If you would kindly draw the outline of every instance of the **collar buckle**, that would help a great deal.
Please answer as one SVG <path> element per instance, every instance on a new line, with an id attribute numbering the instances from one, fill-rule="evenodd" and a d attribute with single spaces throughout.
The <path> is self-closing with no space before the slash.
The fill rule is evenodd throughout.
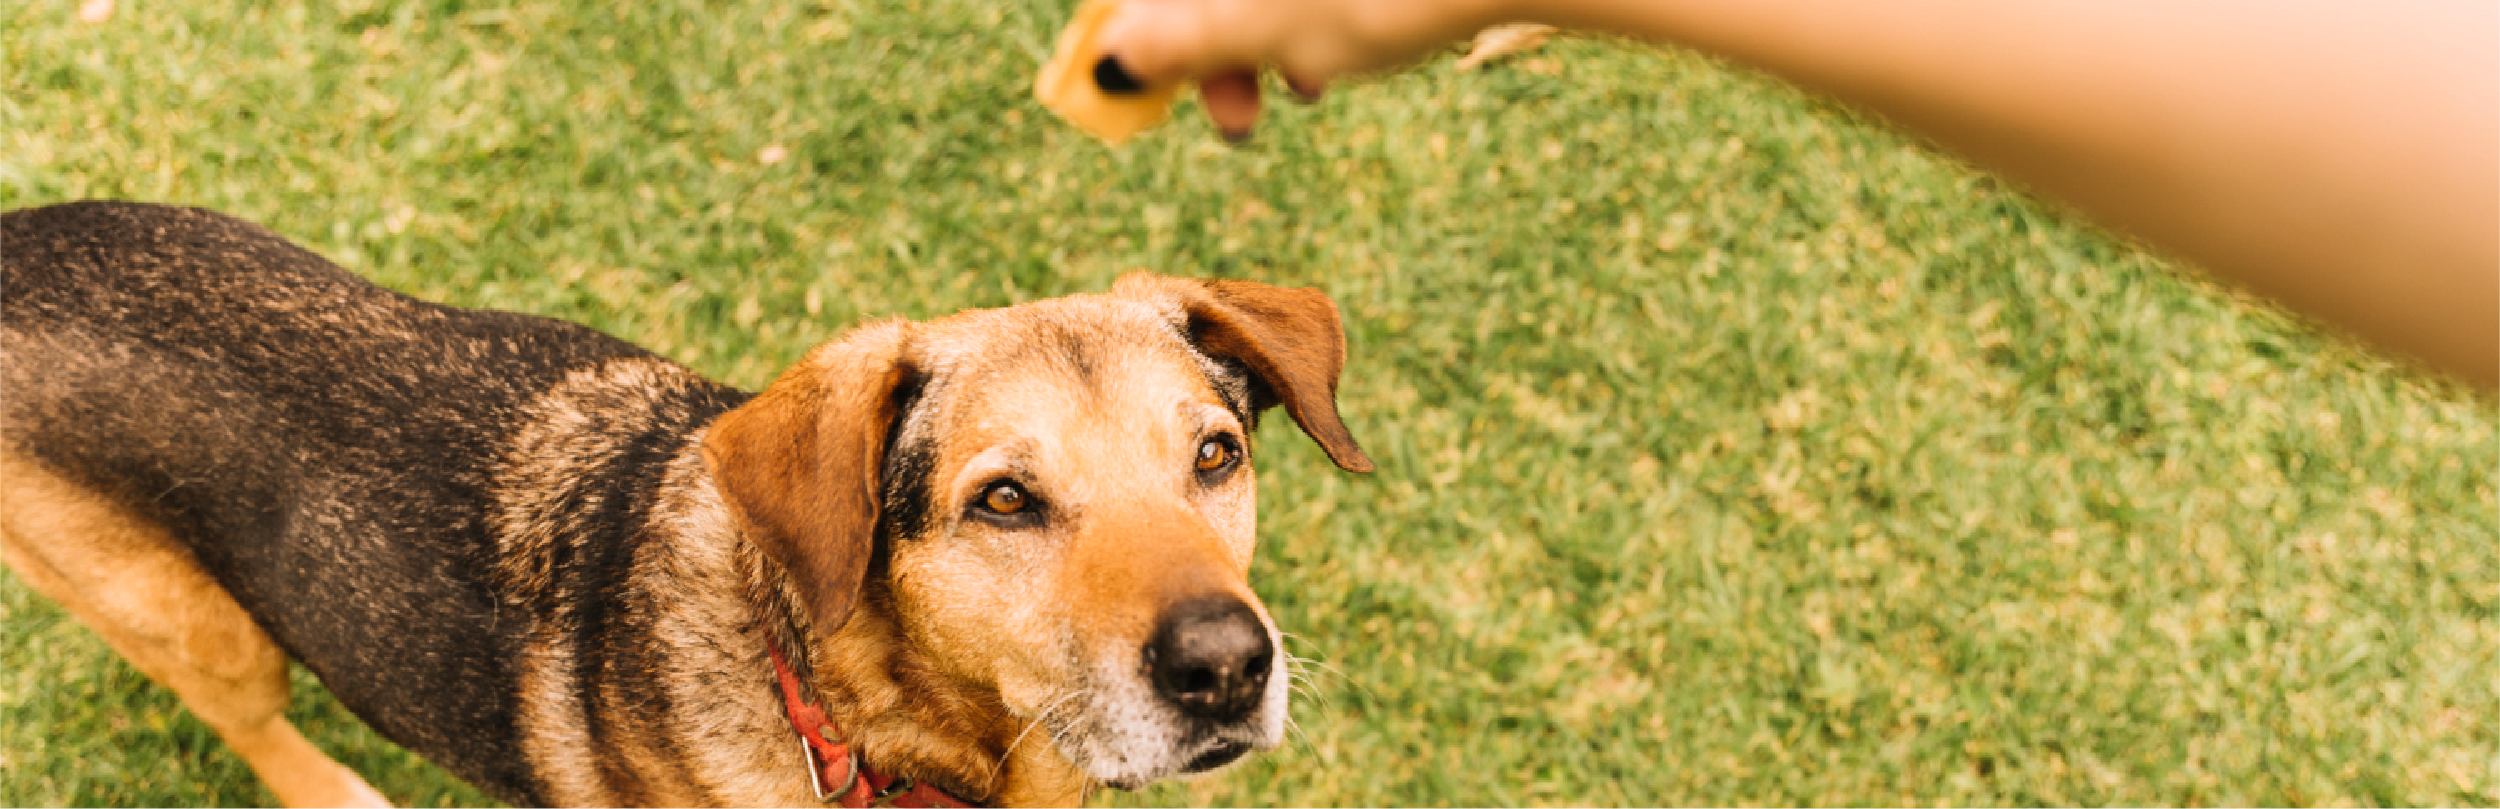
<path id="1" fill-rule="evenodd" d="M 841 757 L 842 775 L 838 786 L 829 785 L 824 762 L 819 761 L 819 754 L 803 735 L 799 741 L 815 795 L 819 803 L 833 803 L 852 793 L 859 779 L 859 769 L 856 757 L 846 755 Z"/>
<path id="2" fill-rule="evenodd" d="M 802 699 L 798 679 L 779 649 L 768 640 L 765 645 L 775 669 L 786 717 L 798 736 L 814 793 L 820 802 L 865 806 L 888 802 L 909 806 L 970 807 L 970 803 L 906 777 L 888 778 L 870 770 L 849 743 L 834 740 L 838 732 L 820 709 Z M 827 770 L 839 760 L 840 777 L 830 777 Z"/>

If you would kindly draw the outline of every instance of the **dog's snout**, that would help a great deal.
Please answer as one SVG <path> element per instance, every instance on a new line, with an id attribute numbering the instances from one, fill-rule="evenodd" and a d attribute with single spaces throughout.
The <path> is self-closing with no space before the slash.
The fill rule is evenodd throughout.
<path id="1" fill-rule="evenodd" d="M 1155 690 L 1186 714 L 1202 718 L 1230 721 L 1246 717 L 1259 707 L 1273 662 L 1274 647 L 1261 621 L 1247 604 L 1233 597 L 1211 597 L 1184 602 L 1168 611 L 1144 651 Z"/>

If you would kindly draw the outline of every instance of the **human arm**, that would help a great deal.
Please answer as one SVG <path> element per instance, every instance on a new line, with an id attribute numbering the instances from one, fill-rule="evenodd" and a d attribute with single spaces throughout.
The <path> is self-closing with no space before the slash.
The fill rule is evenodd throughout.
<path id="1" fill-rule="evenodd" d="M 1103 48 L 1148 82 L 1230 75 L 1231 88 L 1206 99 L 1220 127 L 1246 129 L 1257 105 L 1238 88 L 1243 69 L 1274 65 L 1295 85 L 1312 91 L 1341 76 L 1398 65 L 1498 21 L 1533 21 L 1691 46 L 1734 59 L 1869 110 L 2094 219 L 2329 323 L 2490 389 L 2500 388 L 2500 3 L 2421 0 L 2373 4 L 2220 0 L 1132 0 L 1104 31 Z"/>

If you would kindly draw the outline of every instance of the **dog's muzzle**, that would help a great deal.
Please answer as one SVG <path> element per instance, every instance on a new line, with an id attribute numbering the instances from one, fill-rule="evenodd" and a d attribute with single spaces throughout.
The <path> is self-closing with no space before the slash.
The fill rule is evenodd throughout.
<path id="1" fill-rule="evenodd" d="M 1103 784 L 1129 790 L 1170 775 L 1208 772 L 1232 764 L 1252 751 L 1272 748 L 1283 734 L 1285 704 L 1276 636 L 1251 605 L 1236 594 L 1208 594 L 1187 598 L 1164 608 L 1146 639 L 1124 663 L 1098 681 L 1087 709 L 1052 727 L 1068 757 Z"/>

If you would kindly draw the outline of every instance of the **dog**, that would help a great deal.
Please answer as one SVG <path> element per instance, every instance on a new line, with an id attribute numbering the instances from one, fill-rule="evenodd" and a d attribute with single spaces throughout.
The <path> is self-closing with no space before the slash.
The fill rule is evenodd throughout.
<path id="1" fill-rule="evenodd" d="M 1279 632 L 1246 579 L 1254 544 L 1253 434 L 1261 412 L 1280 404 L 1338 467 L 1373 468 L 1335 409 L 1345 345 L 1335 304 L 1317 290 L 1130 274 L 1108 291 L 922 321 L 873 321 L 819 347 L 752 397 L 589 328 L 533 316 L 432 305 L 377 287 L 256 225 L 197 209 L 93 201 L 0 214 L 0 559 L 179 696 L 289 805 L 381 805 L 370 785 L 314 748 L 283 717 L 291 657 L 384 736 L 512 805 L 1052 804 L 1222 766 L 1281 742 L 1288 703 Z"/>

